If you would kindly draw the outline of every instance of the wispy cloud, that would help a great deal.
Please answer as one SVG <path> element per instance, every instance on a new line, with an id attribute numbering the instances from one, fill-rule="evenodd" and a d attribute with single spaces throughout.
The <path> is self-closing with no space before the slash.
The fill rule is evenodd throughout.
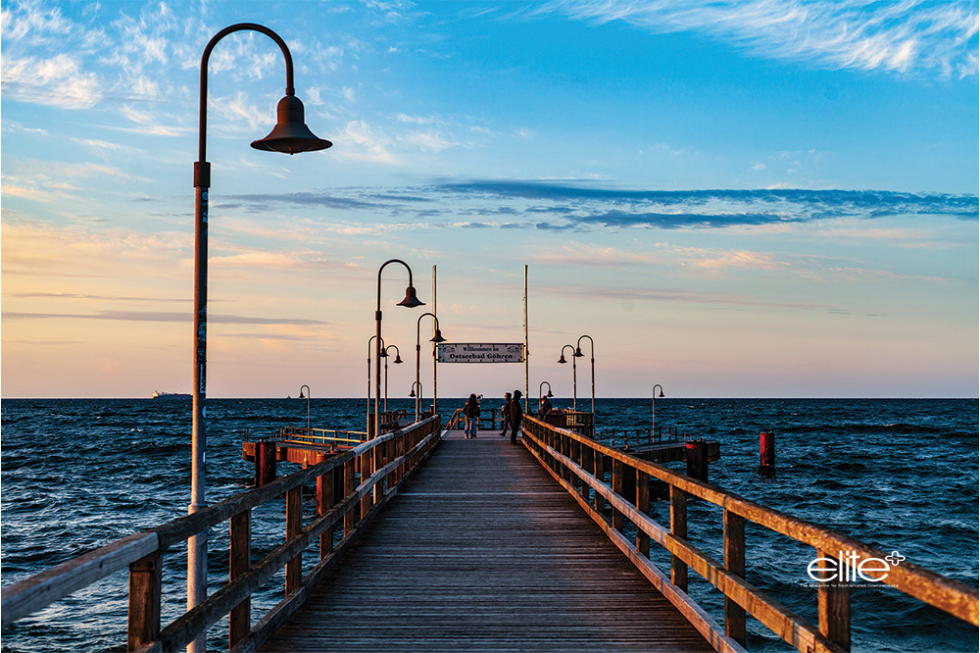
<path id="1" fill-rule="evenodd" d="M 710 34 L 759 57 L 808 61 L 825 68 L 893 71 L 899 73 L 930 72 L 945 77 L 977 76 L 976 38 L 978 31 L 977 3 L 961 0 L 936 3 L 922 0 L 876 3 L 859 0 L 828 1 L 824 0 L 660 0 L 554 0 L 532 11 L 562 13 L 575 19 L 601 22 L 622 21 L 656 33 L 689 32 Z"/>
<path id="2" fill-rule="evenodd" d="M 192 322 L 193 312 L 127 311 L 105 310 L 89 314 L 79 313 L 38 313 L 3 311 L 2 321 L 57 319 L 103 320 L 131 322 Z M 298 318 L 270 318 L 212 314 L 208 316 L 209 323 L 222 324 L 276 325 L 322 325 L 327 323 L 321 321 Z"/>

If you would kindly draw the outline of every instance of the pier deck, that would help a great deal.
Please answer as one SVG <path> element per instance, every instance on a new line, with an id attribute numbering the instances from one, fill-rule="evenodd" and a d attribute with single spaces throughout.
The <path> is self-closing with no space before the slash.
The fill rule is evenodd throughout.
<path id="1" fill-rule="evenodd" d="M 712 651 L 705 639 L 632 565 L 575 502 L 525 449 L 491 431 L 481 431 L 477 439 L 466 440 L 455 430 L 375 521 L 349 553 L 334 576 L 320 584 L 290 620 L 263 646 L 262 651 L 387 651 Z"/>

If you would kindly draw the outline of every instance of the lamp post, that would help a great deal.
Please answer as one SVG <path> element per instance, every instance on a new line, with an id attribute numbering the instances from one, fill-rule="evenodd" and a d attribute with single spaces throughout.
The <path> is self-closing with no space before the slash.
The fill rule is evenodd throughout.
<path id="1" fill-rule="evenodd" d="M 370 409 L 372 393 L 371 388 L 371 381 L 372 377 L 371 366 L 372 361 L 371 352 L 371 342 L 377 338 L 373 335 L 368 339 L 367 368 L 367 388 L 366 421 L 366 432 L 370 432 L 371 414 Z M 381 342 L 382 350 L 384 347 L 384 342 L 382 338 Z"/>
<path id="2" fill-rule="evenodd" d="M 420 324 L 423 317 L 431 316 L 435 324 L 435 333 L 434 337 L 430 339 L 430 342 L 437 343 L 445 342 L 447 340 L 442 336 L 438 319 L 431 311 L 419 316 L 417 323 L 416 365 L 416 383 L 419 383 L 420 375 Z M 418 422 L 421 403 L 421 396 L 416 398 L 415 407 L 415 421 Z M 433 402 L 433 416 L 436 412 L 436 404 L 435 387 L 434 385 Z M 433 365 L 436 366 L 436 360 L 434 359 Z"/>
<path id="3" fill-rule="evenodd" d="M 400 353 L 396 345 L 390 345 L 381 349 L 381 357 L 385 359 L 384 368 L 384 406 L 383 410 L 387 413 L 387 379 L 388 359 L 389 357 L 388 350 L 393 348 L 396 352 L 396 357 L 393 363 L 396 364 L 402 364 L 403 361 L 400 358 Z"/>
<path id="4" fill-rule="evenodd" d="M 391 263 L 398 263 L 402 265 L 408 270 L 409 278 L 409 284 L 406 290 L 406 297 L 397 305 L 412 308 L 424 305 L 417 297 L 416 289 L 413 285 L 411 268 L 403 261 L 395 259 L 384 262 L 378 272 L 376 319 L 376 336 L 375 349 L 376 353 L 375 366 L 375 380 L 376 384 L 375 401 L 375 424 L 374 437 L 378 437 L 380 433 L 381 422 L 379 413 L 380 377 L 381 322 L 382 318 L 381 303 L 381 278 L 383 269 Z"/>
<path id="5" fill-rule="evenodd" d="M 591 364 L 591 411 L 594 415 L 595 409 L 594 402 L 595 398 L 594 375 L 594 342 L 590 335 L 583 335 L 578 339 L 576 349 L 573 355 L 575 357 L 585 357 L 581 350 L 580 343 L 583 338 L 588 338 L 590 342 L 591 348 L 590 352 L 592 357 L 590 358 Z"/>
<path id="6" fill-rule="evenodd" d="M 199 132 L 199 159 L 194 165 L 195 207 L 195 263 L 193 380 L 192 435 L 192 495 L 189 513 L 194 513 L 205 506 L 205 460 L 206 438 L 205 416 L 206 372 L 208 193 L 210 186 L 210 165 L 206 159 L 207 74 L 210 55 L 217 43 L 228 34 L 244 30 L 258 31 L 272 38 L 281 49 L 286 63 L 286 94 L 277 105 L 277 125 L 266 138 L 251 143 L 252 148 L 291 154 L 326 149 L 332 145 L 329 141 L 317 138 L 305 124 L 303 103 L 295 97 L 292 57 L 284 41 L 268 27 L 252 23 L 241 23 L 224 28 L 213 37 L 204 50 L 201 65 Z M 188 543 L 188 609 L 192 609 L 207 598 L 207 531 L 189 537 Z M 205 651 L 205 639 L 202 635 L 188 646 L 188 651 Z"/>
<path id="7" fill-rule="evenodd" d="M 542 408 L 542 398 L 544 395 L 542 394 L 543 386 L 547 384 L 549 389 L 547 396 L 549 398 L 553 397 L 552 390 L 549 382 L 543 380 L 539 385 L 539 394 L 538 392 L 539 400 L 539 413 Z"/>
<path id="8" fill-rule="evenodd" d="M 418 381 L 413 382 L 411 391 L 409 397 L 416 399 L 416 411 L 418 411 L 418 407 L 421 401 L 422 397 L 422 384 Z M 416 423 L 418 420 L 418 414 L 416 414 Z M 415 388 L 418 387 L 418 393 L 416 393 Z"/>
<path id="9" fill-rule="evenodd" d="M 311 392 L 309 386 L 305 384 L 301 386 L 300 399 L 306 398 L 307 402 L 307 431 L 311 430 L 310 410 L 310 406 Z M 305 398 L 303 392 L 303 388 L 306 388 L 307 392 Z"/>
<path id="10" fill-rule="evenodd" d="M 658 396 L 656 392 L 659 387 L 660 391 L 659 397 L 662 398 L 664 397 L 662 385 L 658 384 L 653 386 L 652 394 L 651 417 L 651 441 L 655 436 L 655 399 Z"/>
<path id="11" fill-rule="evenodd" d="M 577 411 L 577 390 L 576 367 L 575 358 L 574 354 L 572 358 L 573 372 L 573 411 Z M 562 349 L 560 358 L 557 362 L 561 364 L 566 364 L 567 362 L 564 356 L 564 348 L 571 348 L 575 353 L 575 348 L 571 345 L 566 344 Z"/>

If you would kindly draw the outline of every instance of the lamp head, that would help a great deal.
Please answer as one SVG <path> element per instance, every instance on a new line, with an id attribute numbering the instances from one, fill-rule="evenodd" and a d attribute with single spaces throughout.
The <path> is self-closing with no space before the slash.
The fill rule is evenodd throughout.
<path id="1" fill-rule="evenodd" d="M 550 388 L 546 396 L 546 397 L 551 398 L 555 395 L 552 394 L 552 390 L 551 392 Z"/>
<path id="2" fill-rule="evenodd" d="M 409 395 L 410 398 L 414 398 L 416 395 L 414 388 L 415 387 L 413 387 Z"/>
<path id="3" fill-rule="evenodd" d="M 664 398 L 663 390 L 661 390 L 659 395 L 657 396 L 660 398 Z"/>
<path id="4" fill-rule="evenodd" d="M 567 362 L 564 357 L 563 352 L 562 353 L 560 358 L 557 362 L 561 364 L 563 364 L 567 363 Z"/>
<path id="5" fill-rule="evenodd" d="M 401 358 L 400 359 L 400 354 L 396 352 L 396 357 L 394 361 L 394 364 L 402 364 L 403 362 Z"/>
<path id="6" fill-rule="evenodd" d="M 447 341 L 442 335 L 440 329 L 437 328 L 434 337 L 429 341 L 436 343 L 441 343 Z"/>
<path id="7" fill-rule="evenodd" d="M 316 137 L 305 124 L 305 111 L 302 101 L 292 95 L 287 95 L 279 101 L 277 108 L 277 124 L 266 138 L 252 142 L 251 146 L 255 149 L 293 154 L 310 151 L 322 150 L 333 146 L 330 141 Z"/>
<path id="8" fill-rule="evenodd" d="M 584 355 L 582 352 L 580 347 L 576 347 L 576 349 L 573 355 L 575 357 L 584 357 Z"/>
<path id="9" fill-rule="evenodd" d="M 406 288 L 406 297 L 397 305 L 412 308 L 424 305 L 424 302 L 422 302 L 417 298 L 416 289 L 411 285 Z"/>
<path id="10" fill-rule="evenodd" d="M 301 389 L 301 392 L 299 396 L 299 399 L 302 399 L 307 398 L 304 395 L 303 391 Z"/>
<path id="11" fill-rule="evenodd" d="M 388 356 L 386 348 L 382 347 L 379 351 L 378 357 L 382 358 L 387 358 Z"/>

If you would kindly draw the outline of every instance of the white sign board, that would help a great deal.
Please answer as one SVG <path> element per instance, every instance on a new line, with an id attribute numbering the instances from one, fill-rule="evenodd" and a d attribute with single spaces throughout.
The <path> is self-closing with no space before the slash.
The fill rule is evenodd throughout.
<path id="1" fill-rule="evenodd" d="M 485 344 L 463 343 L 439 343 L 438 348 L 438 362 L 443 363 L 519 363 L 524 362 L 524 349 L 523 344 Z"/>

